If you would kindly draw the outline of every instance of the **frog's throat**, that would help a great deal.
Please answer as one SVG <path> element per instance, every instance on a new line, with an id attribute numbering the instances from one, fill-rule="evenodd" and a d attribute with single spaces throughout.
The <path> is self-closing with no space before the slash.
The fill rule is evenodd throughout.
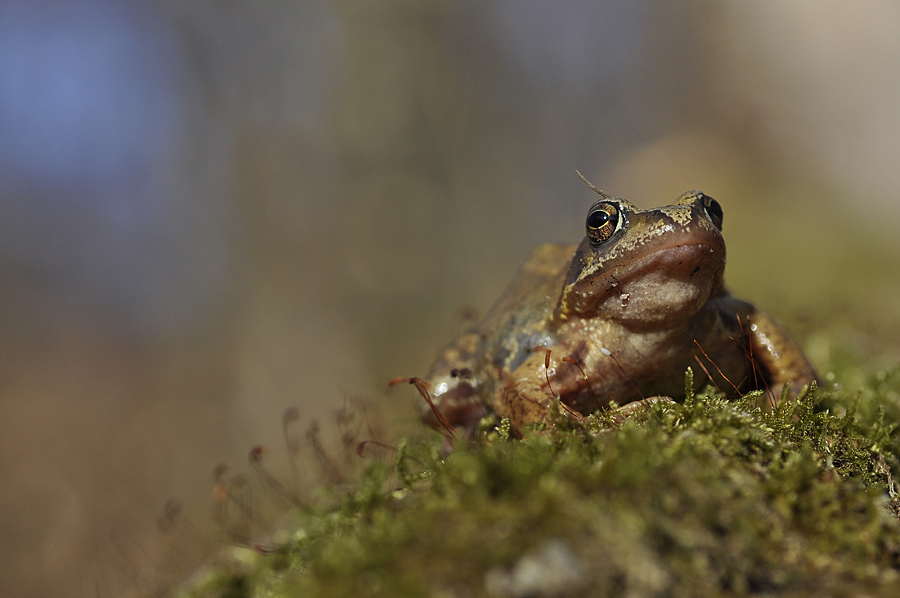
<path id="1" fill-rule="evenodd" d="M 554 313 L 554 321 L 563 322 L 572 317 L 591 318 L 595 317 L 652 326 L 690 317 L 699 311 L 710 297 L 721 291 L 725 264 L 724 245 L 720 237 L 711 243 L 706 239 L 661 247 L 632 262 L 604 264 L 588 277 L 583 276 L 564 285 Z"/>

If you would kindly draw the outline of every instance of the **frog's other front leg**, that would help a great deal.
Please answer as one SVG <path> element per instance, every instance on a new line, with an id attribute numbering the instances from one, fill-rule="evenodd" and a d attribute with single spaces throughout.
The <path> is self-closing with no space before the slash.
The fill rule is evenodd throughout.
<path id="1" fill-rule="evenodd" d="M 520 433 L 523 425 L 536 423 L 546 420 L 549 415 L 553 399 L 542 387 L 541 380 L 535 375 L 537 363 L 531 363 L 537 359 L 533 357 L 524 364 L 511 373 L 503 373 L 495 390 L 492 407 L 495 413 L 499 418 L 508 418 L 512 427 L 516 434 Z M 543 368 L 543 358 L 539 367 Z"/>
<path id="2" fill-rule="evenodd" d="M 608 399 L 601 402 L 591 388 L 590 382 L 581 366 L 578 357 L 585 344 L 581 343 L 575 347 L 563 344 L 556 344 L 550 347 L 540 346 L 534 348 L 531 355 L 510 372 L 503 372 L 493 397 L 493 409 L 499 418 L 506 417 L 517 431 L 524 425 L 550 421 L 558 416 L 569 417 L 582 422 L 584 416 L 608 403 Z M 592 403 L 583 398 L 588 393 L 593 399 Z"/>
<path id="3" fill-rule="evenodd" d="M 537 423 L 548 420 L 552 410 L 556 409 L 556 402 L 560 396 L 566 396 L 571 390 L 570 372 L 563 370 L 564 374 L 560 372 L 562 361 L 556 355 L 564 355 L 564 347 L 555 346 L 550 348 L 539 347 L 523 362 L 512 371 L 502 373 L 494 394 L 492 407 L 498 417 L 509 419 L 513 429 L 519 432 L 524 425 Z M 571 408 L 562 405 L 561 409 L 574 413 Z"/>
<path id="4" fill-rule="evenodd" d="M 749 329 L 745 331 L 749 338 L 751 354 L 754 363 L 762 372 L 773 393 L 769 393 L 769 407 L 776 407 L 780 398 L 781 389 L 787 384 L 790 392 L 795 397 L 800 396 L 806 386 L 818 378 L 814 368 L 800 348 L 781 325 L 764 313 L 754 309 L 749 315 Z"/>

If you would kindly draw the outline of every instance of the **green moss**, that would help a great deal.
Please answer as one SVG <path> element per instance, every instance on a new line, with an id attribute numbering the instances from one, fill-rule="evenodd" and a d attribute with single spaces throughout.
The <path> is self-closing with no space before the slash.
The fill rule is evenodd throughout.
<path id="1" fill-rule="evenodd" d="M 549 595 L 647 596 L 895 594 L 900 566 L 900 531 L 890 470 L 897 471 L 900 443 L 894 422 L 900 421 L 900 372 L 876 372 L 861 393 L 815 390 L 807 401 L 786 400 L 774 414 L 755 409 L 756 395 L 728 402 L 710 388 L 680 404 L 659 403 L 622 421 L 607 413 L 594 416 L 581 426 L 562 416 L 554 429 L 535 430 L 522 440 L 509 439 L 508 426 L 500 422 L 471 442 L 460 442 L 445 460 L 440 457 L 441 439 L 403 442 L 393 462 L 372 461 L 338 507 L 304 515 L 300 527 L 270 555 L 256 555 L 239 570 L 230 567 L 186 594 L 193 596 L 416 596 Z"/>

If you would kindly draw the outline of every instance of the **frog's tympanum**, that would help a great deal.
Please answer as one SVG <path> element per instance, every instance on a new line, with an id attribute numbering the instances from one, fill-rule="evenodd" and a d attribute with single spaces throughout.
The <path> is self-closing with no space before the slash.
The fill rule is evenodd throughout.
<path id="1" fill-rule="evenodd" d="M 732 297 L 723 285 L 726 251 L 722 234 L 723 210 L 715 199 L 697 190 L 684 193 L 673 204 L 646 211 L 594 188 L 602 197 L 588 210 L 585 239 L 577 246 L 546 244 L 536 247 L 484 321 L 444 350 L 433 367 L 429 379 L 435 406 L 452 425 L 471 430 L 489 412 L 508 418 L 516 432 L 525 424 L 545 421 L 560 400 L 566 413 L 585 415 L 614 401 L 621 405 L 656 396 L 683 397 L 686 367 L 693 366 L 697 388 L 711 382 L 730 396 L 753 388 L 767 388 L 767 408 L 774 407 L 785 383 L 796 397 L 816 376 L 813 367 L 784 329 L 748 302 Z M 435 419 L 429 410 L 425 419 Z"/>

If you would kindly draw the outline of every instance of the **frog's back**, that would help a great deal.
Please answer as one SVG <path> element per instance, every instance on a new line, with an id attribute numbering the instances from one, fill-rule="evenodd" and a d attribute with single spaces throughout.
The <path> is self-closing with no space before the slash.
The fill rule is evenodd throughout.
<path id="1" fill-rule="evenodd" d="M 485 342 L 485 354 L 491 358 L 492 366 L 510 370 L 537 346 L 549 346 L 552 342 L 548 335 L 548 324 L 556 306 L 576 245 L 540 244 L 532 251 L 500 298 L 491 309 L 478 329 Z"/>
<path id="2" fill-rule="evenodd" d="M 527 314 L 543 319 L 548 318 L 559 296 L 573 254 L 577 246 L 546 243 L 535 247 L 498 300 L 489 311 L 480 327 L 486 332 L 492 327 L 501 326 L 503 321 L 511 316 L 523 317 Z"/>
<path id="3" fill-rule="evenodd" d="M 494 387 L 493 377 L 499 369 L 509 371 L 514 362 L 531 353 L 536 345 L 550 344 L 547 335 L 547 322 L 553 313 L 576 245 L 541 244 L 532 251 L 511 282 L 480 324 L 454 341 L 441 352 L 433 365 L 429 376 L 439 408 L 450 421 L 461 424 L 481 416 L 484 404 Z"/>
<path id="4" fill-rule="evenodd" d="M 498 345 L 507 345 L 511 337 L 526 335 L 544 334 L 547 322 L 552 314 L 576 246 L 546 243 L 534 248 L 503 293 L 480 323 L 449 345 L 435 363 L 432 369 L 432 375 L 442 368 L 459 369 L 465 368 L 477 369 L 476 359 L 487 353 L 494 353 Z"/>

